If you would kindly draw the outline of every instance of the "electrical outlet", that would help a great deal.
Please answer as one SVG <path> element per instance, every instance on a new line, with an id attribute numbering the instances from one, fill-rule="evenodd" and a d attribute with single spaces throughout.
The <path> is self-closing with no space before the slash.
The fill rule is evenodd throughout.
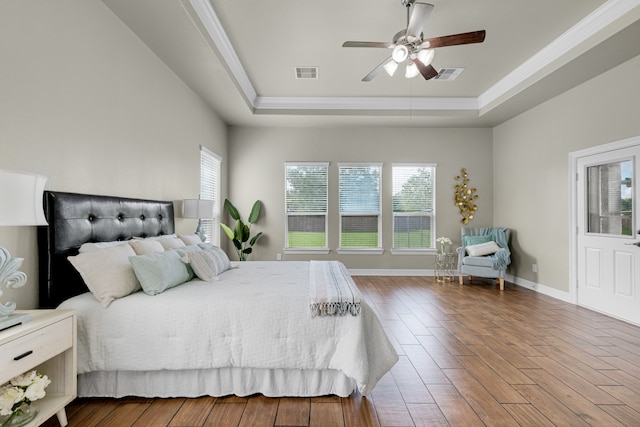
<path id="1" fill-rule="evenodd" d="M 537 264 L 533 263 L 535 264 L 532 264 L 532 271 L 533 273 L 537 273 L 538 271 L 538 269 Z"/>
<path id="2" fill-rule="evenodd" d="M 276 259 L 277 261 L 281 261 L 282 259 L 282 255 L 281 253 L 277 253 L 276 255 Z"/>

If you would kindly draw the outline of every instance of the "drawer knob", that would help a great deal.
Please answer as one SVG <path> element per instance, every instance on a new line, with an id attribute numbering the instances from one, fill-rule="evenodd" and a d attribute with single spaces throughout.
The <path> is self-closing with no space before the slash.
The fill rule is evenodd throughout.
<path id="1" fill-rule="evenodd" d="M 32 354 L 34 352 L 31 350 L 28 351 L 22 354 L 15 357 L 14 356 L 14 361 L 17 361 L 22 359 Z"/>

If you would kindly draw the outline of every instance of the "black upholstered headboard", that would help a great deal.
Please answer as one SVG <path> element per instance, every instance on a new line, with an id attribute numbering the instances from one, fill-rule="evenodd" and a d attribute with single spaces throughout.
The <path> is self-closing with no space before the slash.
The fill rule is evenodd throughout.
<path id="1" fill-rule="evenodd" d="M 39 264 L 40 279 L 39 292 L 39 308 L 54 308 L 64 300 L 88 291 L 81 277 L 66 257 L 78 254 L 78 250 L 83 243 L 127 240 L 133 237 L 148 237 L 174 233 L 174 209 L 172 201 L 159 201 L 59 192 L 47 191 L 44 195 L 44 209 L 49 226 L 38 228 Z"/>

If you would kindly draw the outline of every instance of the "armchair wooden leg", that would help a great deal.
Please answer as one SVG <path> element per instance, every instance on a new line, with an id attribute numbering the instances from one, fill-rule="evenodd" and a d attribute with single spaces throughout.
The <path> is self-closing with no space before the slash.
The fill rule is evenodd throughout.
<path id="1" fill-rule="evenodd" d="M 463 280 L 464 282 L 463 276 L 462 274 L 459 274 L 459 285 L 463 285 Z"/>
<path id="2" fill-rule="evenodd" d="M 503 278 L 499 278 L 498 281 L 500 286 L 500 290 L 503 291 L 504 289 L 504 280 Z"/>

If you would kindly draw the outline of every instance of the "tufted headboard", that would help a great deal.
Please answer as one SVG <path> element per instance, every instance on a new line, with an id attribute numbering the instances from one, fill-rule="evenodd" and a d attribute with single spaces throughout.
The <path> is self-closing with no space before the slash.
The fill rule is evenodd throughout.
<path id="1" fill-rule="evenodd" d="M 66 258 L 78 254 L 78 250 L 83 243 L 127 240 L 133 237 L 148 237 L 174 233 L 174 209 L 172 201 L 159 201 L 48 191 L 44 195 L 44 210 L 49 225 L 38 229 L 39 275 L 39 308 L 54 308 L 64 300 L 88 291 L 81 277 Z"/>

